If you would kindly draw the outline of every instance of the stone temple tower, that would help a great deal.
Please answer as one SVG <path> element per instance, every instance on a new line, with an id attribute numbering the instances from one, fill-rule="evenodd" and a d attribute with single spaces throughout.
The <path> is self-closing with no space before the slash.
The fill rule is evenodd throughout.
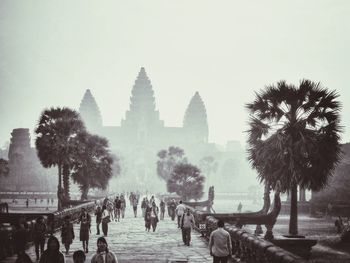
<path id="1" fill-rule="evenodd" d="M 97 133 L 101 130 L 102 126 L 102 119 L 100 111 L 98 106 L 90 90 L 88 89 L 87 89 L 82 100 L 80 104 L 79 112 L 83 120 L 86 127 L 90 132 Z"/>
<path id="2" fill-rule="evenodd" d="M 194 96 L 193 96 L 185 113 L 183 123 L 183 127 L 186 133 L 188 141 L 195 142 L 199 142 L 208 143 L 208 126 L 206 110 L 204 103 L 198 92 L 196 92 Z"/>
<path id="3" fill-rule="evenodd" d="M 30 138 L 29 129 L 23 128 L 19 128 L 17 129 L 13 129 L 12 133 L 11 142 L 9 148 L 8 159 L 9 157 L 10 162 L 20 156 L 23 158 L 29 156 L 31 153 Z"/>
<path id="4" fill-rule="evenodd" d="M 163 123 L 159 117 L 159 111 L 156 110 L 154 93 L 153 88 L 144 68 L 142 67 L 136 79 L 132 90 L 132 94 L 130 100 L 130 109 L 126 113 L 125 119 L 121 121 L 121 126 L 123 130 L 127 131 L 129 135 L 139 141 L 146 140 L 149 135 L 154 133 L 165 125 Z"/>

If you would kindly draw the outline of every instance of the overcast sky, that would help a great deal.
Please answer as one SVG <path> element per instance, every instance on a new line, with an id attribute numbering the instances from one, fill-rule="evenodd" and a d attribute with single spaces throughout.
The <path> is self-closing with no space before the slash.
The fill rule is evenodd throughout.
<path id="1" fill-rule="evenodd" d="M 141 66 L 145 67 L 153 85 L 157 108 L 166 126 L 181 126 L 185 110 L 195 91 L 199 92 L 206 106 L 209 125 L 209 141 L 223 144 L 228 140 L 240 140 L 244 145 L 248 116 L 244 105 L 254 100 L 254 93 L 265 86 L 283 79 L 296 84 L 304 77 L 321 83 L 326 87 L 337 90 L 343 105 L 342 124 L 345 128 L 343 142 L 350 142 L 350 1 L 322 0 L 264 1 L 146 0 L 94 1 L 29 1 L 1 0 L 0 5 L 0 147 L 10 138 L 12 128 L 27 127 L 33 130 L 43 108 L 51 106 L 67 106 L 77 109 L 86 89 L 91 90 L 100 108 L 105 125 L 118 125 L 128 109 L 132 86 Z"/>

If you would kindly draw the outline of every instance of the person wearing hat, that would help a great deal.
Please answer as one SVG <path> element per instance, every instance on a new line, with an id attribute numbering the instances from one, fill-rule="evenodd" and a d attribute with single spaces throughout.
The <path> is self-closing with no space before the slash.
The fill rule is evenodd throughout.
<path id="1" fill-rule="evenodd" d="M 108 249 L 108 245 L 106 239 L 103 237 L 99 237 L 97 240 L 97 250 L 96 254 L 94 254 L 91 260 L 91 263 L 118 263 L 117 256 L 116 258 L 115 254 Z"/>

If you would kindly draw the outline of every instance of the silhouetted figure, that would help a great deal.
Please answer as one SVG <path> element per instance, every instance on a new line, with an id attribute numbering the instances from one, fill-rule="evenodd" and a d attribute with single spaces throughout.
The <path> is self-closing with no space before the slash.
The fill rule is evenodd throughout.
<path id="1" fill-rule="evenodd" d="M 74 252 L 73 255 L 73 262 L 76 263 L 84 263 L 86 259 L 86 255 L 85 255 L 84 251 L 80 250 L 78 250 Z"/>
<path id="2" fill-rule="evenodd" d="M 73 225 L 70 221 L 70 216 L 66 215 L 68 216 L 65 216 L 61 231 L 61 234 L 62 244 L 64 244 L 66 251 L 66 255 L 70 254 L 69 253 L 70 245 L 71 245 L 73 240 L 75 237 L 73 226 Z"/>
<path id="3" fill-rule="evenodd" d="M 95 212 L 96 220 L 97 235 L 100 235 L 100 225 L 102 221 L 102 211 L 100 206 L 98 206 Z"/>
<path id="4" fill-rule="evenodd" d="M 34 246 L 35 244 L 36 259 L 39 260 L 40 256 L 41 255 L 42 255 L 44 251 L 45 241 L 45 236 L 47 229 L 47 227 L 45 223 L 44 222 L 44 218 L 41 216 L 39 216 L 36 220 L 35 226 L 34 227 L 33 236 Z"/>
<path id="5" fill-rule="evenodd" d="M 89 235 L 91 224 L 91 218 L 89 214 L 87 212 L 85 208 L 82 208 L 82 212 L 79 218 L 78 224 L 79 222 L 80 224 L 80 241 L 82 241 L 83 246 L 83 250 L 87 253 L 88 253 L 88 249 Z"/>
<path id="6" fill-rule="evenodd" d="M 15 262 L 16 263 L 32 263 L 32 261 L 28 255 L 23 251 L 22 253 L 21 251 L 20 255 L 19 253 L 17 258 Z"/>
<path id="7" fill-rule="evenodd" d="M 239 214 L 240 212 L 241 214 L 243 206 L 241 202 L 238 204 L 237 210 Z"/>
<path id="8" fill-rule="evenodd" d="M 47 243 L 47 248 L 42 255 L 40 259 L 39 263 L 64 263 L 65 261 L 64 255 L 60 252 L 60 244 L 58 240 L 55 236 L 50 236 Z"/>
<path id="9" fill-rule="evenodd" d="M 91 263 L 99 263 L 103 262 L 104 263 L 118 263 L 118 262 L 117 258 L 113 252 L 109 251 L 107 242 L 105 238 L 103 237 L 99 237 L 97 241 L 97 250 L 96 254 L 94 254 L 91 260 Z"/>

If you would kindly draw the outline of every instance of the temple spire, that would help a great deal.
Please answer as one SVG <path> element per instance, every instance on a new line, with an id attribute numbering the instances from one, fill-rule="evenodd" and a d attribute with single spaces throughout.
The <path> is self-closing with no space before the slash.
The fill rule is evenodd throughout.
<path id="1" fill-rule="evenodd" d="M 183 127 L 191 140 L 196 139 L 197 141 L 208 142 L 208 126 L 206 110 L 204 103 L 198 92 L 197 91 L 192 98 L 186 111 L 183 122 Z"/>
<path id="2" fill-rule="evenodd" d="M 79 111 L 80 114 L 84 122 L 87 129 L 92 132 L 96 132 L 100 130 L 102 126 L 102 119 L 100 111 L 98 106 L 90 90 L 91 89 L 87 89 L 80 104 Z"/>

